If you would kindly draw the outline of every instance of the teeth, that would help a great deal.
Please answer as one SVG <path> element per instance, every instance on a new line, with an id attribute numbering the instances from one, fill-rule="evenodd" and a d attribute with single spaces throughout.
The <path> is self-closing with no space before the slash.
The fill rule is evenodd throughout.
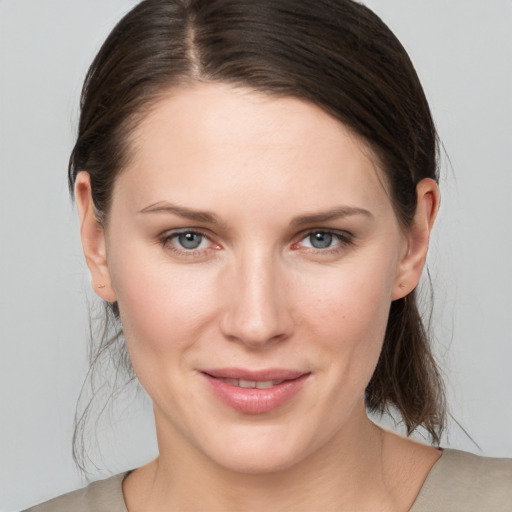
<path id="1" fill-rule="evenodd" d="M 267 389 L 275 386 L 283 382 L 282 380 L 278 381 L 252 381 L 240 379 L 235 379 L 225 378 L 219 380 L 223 380 L 222 381 L 235 386 L 247 389 Z"/>
<path id="2" fill-rule="evenodd" d="M 279 383 L 278 381 L 261 381 L 256 383 L 256 388 L 261 389 L 266 389 L 270 388 Z"/>

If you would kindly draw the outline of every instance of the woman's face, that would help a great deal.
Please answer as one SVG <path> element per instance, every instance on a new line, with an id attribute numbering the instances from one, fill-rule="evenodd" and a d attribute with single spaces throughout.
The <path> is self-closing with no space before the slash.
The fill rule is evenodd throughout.
<path id="1" fill-rule="evenodd" d="M 381 174 L 369 150 L 341 124 L 316 107 L 298 99 L 269 97 L 246 89 L 206 84 L 174 90 L 151 111 L 132 138 L 133 159 L 115 183 L 105 239 L 112 300 L 118 301 L 126 342 L 136 374 L 154 402 L 159 441 L 235 470 L 254 472 L 287 468 L 332 443 L 342 442 L 359 429 L 365 419 L 363 395 L 379 357 L 391 301 L 406 294 L 417 283 L 404 282 L 410 242 L 398 224 Z"/>

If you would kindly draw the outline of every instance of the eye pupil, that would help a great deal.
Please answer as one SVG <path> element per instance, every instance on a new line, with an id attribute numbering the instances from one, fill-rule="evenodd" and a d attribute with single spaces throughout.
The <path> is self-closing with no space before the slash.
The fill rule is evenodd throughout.
<path id="1" fill-rule="evenodd" d="M 319 249 L 327 248 L 332 245 L 333 237 L 332 233 L 322 232 L 315 232 L 310 235 L 310 242 L 312 247 Z"/>
<path id="2" fill-rule="evenodd" d="M 178 239 L 179 243 L 183 248 L 188 249 L 195 249 L 199 247 L 201 243 L 203 238 L 201 234 L 190 232 L 185 233 L 178 234 Z"/>

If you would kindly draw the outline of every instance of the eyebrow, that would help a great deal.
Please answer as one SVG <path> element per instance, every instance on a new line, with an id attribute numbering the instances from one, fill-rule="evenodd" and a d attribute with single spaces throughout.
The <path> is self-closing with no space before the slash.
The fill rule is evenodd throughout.
<path id="1" fill-rule="evenodd" d="M 370 218 L 374 217 L 371 212 L 362 208 L 354 207 L 337 207 L 326 211 L 295 217 L 290 224 L 295 227 L 310 224 L 314 224 L 334 220 L 341 218 L 360 215 Z"/>
<path id="2" fill-rule="evenodd" d="M 219 218 L 214 214 L 210 212 L 196 210 L 171 204 L 166 201 L 161 201 L 144 208 L 137 213 L 166 213 L 171 214 L 191 220 L 201 222 L 216 224 L 220 224 Z"/>
<path id="3" fill-rule="evenodd" d="M 171 214 L 194 221 L 215 224 L 222 224 L 218 216 L 210 212 L 191 209 L 186 207 L 174 205 L 166 201 L 161 201 L 148 206 L 139 211 L 138 213 L 164 213 Z M 351 216 L 361 215 L 369 218 L 373 218 L 373 214 L 369 211 L 358 207 L 337 207 L 326 211 L 294 217 L 290 223 L 292 227 L 302 226 L 308 224 L 314 224 Z"/>

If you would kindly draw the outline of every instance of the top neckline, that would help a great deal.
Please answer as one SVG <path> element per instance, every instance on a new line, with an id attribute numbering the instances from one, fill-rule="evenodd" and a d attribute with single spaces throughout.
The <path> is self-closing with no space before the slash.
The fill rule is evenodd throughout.
<path id="1" fill-rule="evenodd" d="M 443 469 L 457 453 L 461 453 L 459 450 L 443 448 L 441 455 L 431 468 L 426 477 L 411 507 L 408 512 L 421 512 L 420 508 L 429 501 L 429 497 L 431 494 L 431 489 L 436 487 L 436 483 L 443 474 Z"/>
<path id="2" fill-rule="evenodd" d="M 445 448 L 441 450 L 441 455 L 433 465 L 422 484 L 422 485 L 411 507 L 408 512 L 421 512 L 420 508 L 426 499 L 428 502 L 428 497 L 430 490 L 438 479 L 439 475 L 442 471 L 442 468 L 449 459 L 454 457 L 453 456 L 459 451 Z M 133 470 L 132 470 L 112 478 L 115 479 L 119 478 L 120 482 L 118 488 L 123 509 L 118 512 L 129 512 L 125 501 L 122 489 L 122 484 L 124 480 Z"/>

